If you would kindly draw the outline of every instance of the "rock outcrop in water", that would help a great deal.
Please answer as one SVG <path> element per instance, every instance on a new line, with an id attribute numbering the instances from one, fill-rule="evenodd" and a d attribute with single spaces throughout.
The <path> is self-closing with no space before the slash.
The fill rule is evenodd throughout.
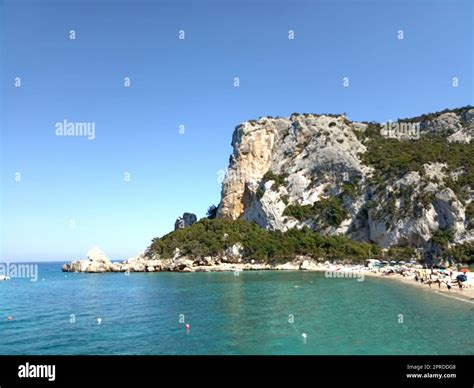
<path id="1" fill-rule="evenodd" d="M 472 173 L 454 153 L 470 153 L 469 158 L 474 158 L 474 153 L 470 143 L 474 133 L 474 109 L 467 107 L 398 121 L 390 127 L 367 123 L 352 122 L 342 115 L 293 114 L 288 118 L 263 117 L 257 121 L 247 121 L 236 127 L 232 139 L 233 150 L 224 182 L 217 216 L 256 222 L 263 228 L 284 231 L 291 228 L 307 226 L 323 234 L 342 234 L 359 241 L 373 242 L 383 247 L 402 245 L 429 248 L 434 233 L 450 231 L 453 243 L 473 241 L 474 231 L 470 226 L 469 215 L 473 213 Z M 380 155 L 381 163 L 367 163 L 368 155 L 383 141 L 404 142 L 412 148 L 414 143 L 444 142 L 444 148 L 453 149 L 453 166 L 438 162 L 445 156 L 420 146 L 419 152 L 432 152 L 420 169 L 413 161 L 414 168 L 410 169 L 411 160 L 394 160 L 409 168 L 390 171 L 380 171 L 385 155 Z M 406 136 L 399 136 L 399 129 L 408 128 L 414 131 Z M 464 185 L 455 183 L 462 180 Z M 383 137 L 392 136 L 392 140 Z"/>
<path id="2" fill-rule="evenodd" d="M 88 260 L 80 259 L 69 264 L 65 264 L 63 267 L 63 271 L 72 272 L 85 272 L 96 273 L 107 272 L 111 270 L 112 263 L 105 254 L 100 248 L 94 247 L 87 254 Z"/>

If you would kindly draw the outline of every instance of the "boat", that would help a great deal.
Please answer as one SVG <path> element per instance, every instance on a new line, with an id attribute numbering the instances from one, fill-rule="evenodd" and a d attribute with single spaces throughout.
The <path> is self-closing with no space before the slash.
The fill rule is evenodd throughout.
<path id="1" fill-rule="evenodd" d="M 5 275 L 0 275 L 0 281 L 3 281 L 10 280 L 10 277 Z"/>

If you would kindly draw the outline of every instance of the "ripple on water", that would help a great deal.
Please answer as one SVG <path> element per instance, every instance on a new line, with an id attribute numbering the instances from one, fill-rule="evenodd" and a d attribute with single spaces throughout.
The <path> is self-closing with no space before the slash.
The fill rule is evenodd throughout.
<path id="1" fill-rule="evenodd" d="M 296 272 L 243 272 L 236 276 L 231 273 L 206 273 L 184 274 L 169 273 L 124 275 L 120 274 L 71 274 L 65 279 L 58 264 L 40 264 L 40 274 L 46 281 L 36 283 L 17 279 L 0 285 L 1 301 L 0 310 L 1 354 L 472 354 L 472 346 L 466 346 L 466 339 L 471 338 L 474 310 L 464 303 L 392 281 L 374 278 L 359 282 L 355 279 L 329 279 L 318 273 Z M 7 322 L 6 315 L 12 315 L 14 319 Z M 184 328 L 185 322 L 190 325 L 189 331 Z M 76 321 L 71 324 L 71 313 Z"/>

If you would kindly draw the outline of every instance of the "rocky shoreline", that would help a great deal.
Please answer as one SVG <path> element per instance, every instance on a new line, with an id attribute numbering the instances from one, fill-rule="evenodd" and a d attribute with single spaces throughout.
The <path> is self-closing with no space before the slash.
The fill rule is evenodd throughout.
<path id="1" fill-rule="evenodd" d="M 180 256 L 179 249 L 176 249 L 174 257 L 170 259 L 163 259 L 155 258 L 151 259 L 143 252 L 136 256 L 121 262 L 113 262 L 98 248 L 94 248 L 89 251 L 87 255 L 88 259 L 81 259 L 62 265 L 62 272 L 69 272 L 102 273 L 111 272 L 211 272 L 234 271 L 269 270 L 322 270 L 324 265 L 320 262 L 304 256 L 299 256 L 290 262 L 277 264 L 263 263 L 258 263 L 253 260 L 248 261 L 244 260 L 240 252 L 242 248 L 237 244 L 228 249 L 224 255 L 217 257 L 210 256 L 196 259 L 192 259 L 185 256 Z"/>

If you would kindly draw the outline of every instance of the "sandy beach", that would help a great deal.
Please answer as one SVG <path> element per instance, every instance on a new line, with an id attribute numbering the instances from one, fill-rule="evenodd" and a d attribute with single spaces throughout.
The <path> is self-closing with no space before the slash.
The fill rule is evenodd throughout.
<path id="1" fill-rule="evenodd" d="M 474 304 L 474 288 L 469 286 L 461 290 L 457 285 L 452 287 L 449 291 L 444 283 L 439 289 L 437 284 L 432 284 L 431 288 L 426 284 L 422 284 L 418 281 L 419 282 L 415 281 L 414 276 L 410 276 L 404 277 L 398 274 L 392 274 L 388 275 L 381 273 L 377 273 L 369 271 L 364 271 L 364 275 L 396 281 L 416 287 L 424 291 L 429 292 L 433 292 L 442 295 L 446 297 L 452 298 L 460 300 Z"/>

